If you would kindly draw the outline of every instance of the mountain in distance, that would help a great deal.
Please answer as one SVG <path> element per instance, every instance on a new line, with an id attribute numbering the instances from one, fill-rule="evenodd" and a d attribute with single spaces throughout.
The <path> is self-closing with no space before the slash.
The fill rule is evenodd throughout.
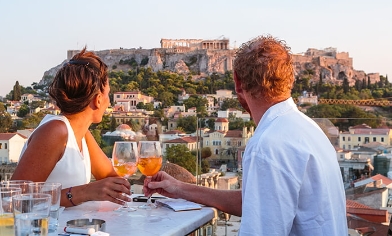
<path id="1" fill-rule="evenodd" d="M 196 39 L 161 39 L 161 48 L 146 49 L 138 48 L 124 49 L 126 48 L 104 50 L 95 52 L 108 66 L 109 70 L 119 71 L 118 70 L 126 71 L 139 67 L 151 67 L 154 72 L 161 70 L 165 70 L 188 76 L 191 75 L 193 79 L 203 78 L 213 73 L 223 74 L 227 71 L 232 71 L 236 48 L 230 48 L 228 39 L 225 38 L 221 39 L 210 40 Z M 366 73 L 361 70 L 357 70 L 353 68 L 353 59 L 349 57 L 349 52 L 338 52 L 336 48 L 329 47 L 321 50 L 309 48 L 305 53 L 297 54 L 293 54 L 293 60 L 296 78 L 308 78 L 311 83 L 318 83 L 321 79 L 323 83 L 340 84 L 346 79 L 352 87 L 356 81 L 370 80 L 372 84 L 379 81 L 379 73 Z M 59 69 L 80 50 L 68 50 L 66 60 L 45 72 L 39 84 L 46 85 L 51 81 Z"/>

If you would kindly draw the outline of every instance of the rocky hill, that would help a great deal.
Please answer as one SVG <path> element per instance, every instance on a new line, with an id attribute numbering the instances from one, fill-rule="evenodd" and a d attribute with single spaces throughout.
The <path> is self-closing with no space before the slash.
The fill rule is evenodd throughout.
<path id="1" fill-rule="evenodd" d="M 166 70 L 186 75 L 190 75 L 195 79 L 204 77 L 212 73 L 222 73 L 233 70 L 233 62 L 236 49 L 228 49 L 228 39 L 218 40 L 193 40 L 189 39 L 177 40 L 167 40 L 161 39 L 161 48 L 145 49 L 123 49 L 125 48 L 96 51 L 96 54 L 100 56 L 108 66 L 110 70 L 121 70 L 126 71 L 138 67 L 151 67 L 153 71 Z M 296 78 L 308 78 L 311 83 L 317 83 L 321 79 L 324 83 L 341 84 L 346 77 L 349 82 L 350 86 L 354 85 L 356 80 L 369 80 L 373 83 L 379 80 L 379 73 L 366 73 L 361 70 L 357 70 L 353 68 L 353 60 L 347 52 L 337 52 L 336 48 L 327 48 L 323 50 L 309 49 L 303 54 L 293 54 Z M 69 50 L 67 58 L 60 64 L 52 68 L 45 72 L 40 84 L 46 84 L 52 80 L 59 68 L 77 53 L 77 50 Z"/>

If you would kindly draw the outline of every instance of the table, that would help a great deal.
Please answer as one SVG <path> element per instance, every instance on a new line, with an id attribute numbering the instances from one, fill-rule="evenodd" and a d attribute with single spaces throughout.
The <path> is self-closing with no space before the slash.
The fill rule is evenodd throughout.
<path id="1" fill-rule="evenodd" d="M 203 226 L 210 223 L 214 225 L 217 218 L 217 212 L 215 208 L 209 207 L 204 207 L 200 210 L 183 211 L 177 212 L 165 207 L 158 207 L 157 209 L 149 210 L 139 209 L 133 212 L 117 212 L 113 211 L 120 205 L 107 201 L 90 201 L 74 207 L 67 208 L 59 215 L 59 222 L 58 233 L 62 233 L 67 221 L 77 219 L 101 219 L 106 221 L 106 232 L 113 236 L 137 235 L 144 236 L 183 236 L 191 233 Z M 141 202 L 133 202 L 128 205 L 135 207 L 142 204 Z M 201 235 L 208 235 L 213 233 L 201 233 Z M 197 232 L 195 235 L 199 235 Z"/>

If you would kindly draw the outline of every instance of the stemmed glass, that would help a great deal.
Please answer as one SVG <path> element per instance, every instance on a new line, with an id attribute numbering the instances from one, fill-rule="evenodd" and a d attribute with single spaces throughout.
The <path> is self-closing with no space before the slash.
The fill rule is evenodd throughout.
<path id="1" fill-rule="evenodd" d="M 135 173 L 137 169 L 138 156 L 137 143 L 128 141 L 115 141 L 112 154 L 112 163 L 115 170 L 118 175 L 126 179 L 127 179 Z M 136 209 L 127 205 L 126 201 L 122 206 L 114 211 L 126 211 L 124 212 L 136 211 Z M 129 198 L 132 193 L 130 192 Z"/>
<path id="2" fill-rule="evenodd" d="M 159 171 L 162 165 L 162 153 L 160 143 L 157 141 L 139 141 L 139 159 L 138 164 L 137 166 L 140 172 L 146 176 L 151 182 L 151 177 Z M 147 203 L 140 206 L 139 207 L 139 208 L 146 209 L 150 209 L 155 206 L 155 205 L 151 203 L 151 196 L 148 196 L 148 198 Z"/>

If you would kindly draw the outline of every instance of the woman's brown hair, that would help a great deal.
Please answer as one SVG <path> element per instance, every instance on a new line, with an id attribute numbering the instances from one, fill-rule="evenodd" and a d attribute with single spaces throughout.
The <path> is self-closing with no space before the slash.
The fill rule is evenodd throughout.
<path id="1" fill-rule="evenodd" d="M 63 114 L 74 114 L 82 111 L 86 108 L 96 95 L 103 91 L 108 82 L 107 73 L 107 66 L 94 52 L 86 51 L 86 46 L 81 52 L 77 54 L 59 70 L 49 88 L 49 95 L 55 100 L 56 104 L 60 109 Z"/>

